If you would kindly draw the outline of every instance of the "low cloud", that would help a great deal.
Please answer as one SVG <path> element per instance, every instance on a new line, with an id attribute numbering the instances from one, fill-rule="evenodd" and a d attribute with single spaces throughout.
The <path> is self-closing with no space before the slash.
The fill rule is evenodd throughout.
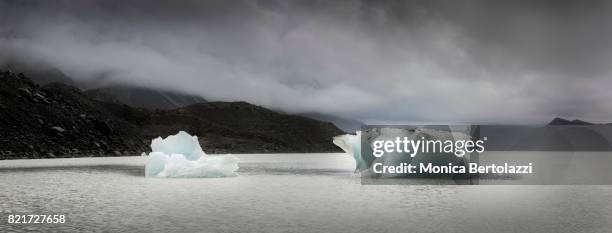
<path id="1" fill-rule="evenodd" d="M 428 2 L 310 1 L 90 1 L 0 1 L 0 60 L 18 59 L 22 61 L 43 63 L 61 70 L 73 78 L 85 81 L 97 80 L 176 90 L 199 95 L 211 100 L 243 100 L 290 113 L 318 112 L 375 122 L 478 122 L 483 123 L 544 122 L 555 116 L 577 117 L 597 121 L 612 121 L 611 87 L 612 33 L 608 24 L 611 20 L 612 8 L 608 2 L 568 3 L 535 1 L 530 3 L 500 1 Z"/>

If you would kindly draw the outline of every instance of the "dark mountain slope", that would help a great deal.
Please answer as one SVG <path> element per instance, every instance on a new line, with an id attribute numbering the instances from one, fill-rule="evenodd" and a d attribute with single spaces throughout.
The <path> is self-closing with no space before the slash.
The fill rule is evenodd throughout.
<path id="1" fill-rule="evenodd" d="M 62 83 L 73 86 L 78 86 L 75 81 L 60 70 L 56 68 L 39 64 L 34 64 L 24 63 L 17 61 L 10 61 L 2 64 L 0 69 L 5 70 L 10 70 L 15 73 L 24 73 L 28 74 L 28 78 L 33 82 L 40 85 L 45 85 L 54 82 Z"/>
<path id="2" fill-rule="evenodd" d="M 344 133 L 331 123 L 323 122 L 300 116 L 282 114 L 244 102 L 208 102 L 210 103 L 197 104 L 169 111 L 160 111 L 154 112 L 143 134 L 150 137 L 165 132 L 173 132 L 181 129 L 185 129 L 198 135 L 202 135 L 205 141 L 201 142 L 215 152 L 247 153 L 280 151 L 285 152 L 328 152 L 339 151 L 331 142 L 331 137 Z"/>
<path id="3" fill-rule="evenodd" d="M 0 137 L 0 159 L 93 156 L 136 155 L 148 150 L 151 138 L 173 134 L 181 130 L 185 130 L 200 137 L 206 151 L 211 153 L 310 152 L 330 152 L 339 150 L 331 143 L 331 137 L 343 133 L 332 124 L 298 116 L 282 114 L 243 102 L 217 102 L 198 104 L 172 110 L 150 110 L 135 108 L 122 104 L 94 100 L 74 87 L 58 83 L 52 83 L 41 87 L 24 76 L 8 72 L 0 72 L 0 129 L 3 133 Z"/>
<path id="4" fill-rule="evenodd" d="M 205 103 L 206 100 L 197 96 L 168 91 L 162 91 L 153 89 L 129 86 L 117 85 L 107 87 L 94 89 L 84 91 L 87 95 L 97 100 L 107 102 L 117 102 L 126 104 L 132 107 L 151 109 L 165 109 L 163 110 L 173 109 L 199 103 Z"/>
<path id="5" fill-rule="evenodd" d="M 593 125 L 593 123 L 587 122 L 580 120 L 576 119 L 571 121 L 563 118 L 555 117 L 552 121 L 547 124 L 550 125 Z"/>
<path id="6" fill-rule="evenodd" d="M 97 101 L 91 100 L 76 88 L 64 84 L 54 83 L 42 87 L 23 76 L 2 72 L 0 76 L 0 128 L 3 132 L 0 138 L 0 157 L 11 158 L 69 157 L 85 154 L 89 155 L 130 154 L 146 149 L 146 140 L 139 136 L 139 129 L 125 120 L 116 116 Z"/>

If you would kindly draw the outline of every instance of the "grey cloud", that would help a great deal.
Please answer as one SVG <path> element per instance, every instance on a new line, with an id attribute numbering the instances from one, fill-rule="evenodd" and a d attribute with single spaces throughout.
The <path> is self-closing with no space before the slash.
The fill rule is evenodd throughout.
<path id="1" fill-rule="evenodd" d="M 13 58 L 50 64 L 75 78 L 90 80 L 105 76 L 108 81 L 179 90 L 200 95 L 211 100 L 242 100 L 293 113 L 313 111 L 372 121 L 405 122 L 415 121 L 438 122 L 542 122 L 559 115 L 598 121 L 612 121 L 610 98 L 612 53 L 611 4 L 605 1 L 579 2 L 539 1 L 222 1 L 90 1 L 0 1 L 0 60 Z"/>

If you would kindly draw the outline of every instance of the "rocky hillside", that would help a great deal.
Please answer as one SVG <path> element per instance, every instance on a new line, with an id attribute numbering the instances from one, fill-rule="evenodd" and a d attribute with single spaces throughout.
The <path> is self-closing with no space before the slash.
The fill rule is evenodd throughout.
<path id="1" fill-rule="evenodd" d="M 149 137 L 157 135 L 162 135 L 166 132 L 176 132 L 182 129 L 195 134 L 204 136 L 201 143 L 212 152 L 219 153 L 290 152 L 329 152 L 338 151 L 337 147 L 331 143 L 331 137 L 344 133 L 331 123 L 323 122 L 300 116 L 281 114 L 262 107 L 257 106 L 244 102 L 210 102 L 208 103 L 197 104 L 169 111 L 157 111 L 153 112 L 143 131 L 142 135 Z"/>
<path id="2" fill-rule="evenodd" d="M 102 156 L 108 154 L 114 155 L 133 154 L 146 149 L 146 139 L 139 136 L 138 128 L 125 120 L 114 115 L 98 102 L 89 99 L 76 88 L 64 84 L 52 83 L 41 87 L 22 75 L 18 75 L 8 72 L 0 72 L 0 128 L 3 132 L 0 137 L 0 158 L 27 158 L 60 157 L 83 155 L 91 155 Z"/>
<path id="3" fill-rule="evenodd" d="M 149 110 L 130 107 L 124 104 L 94 100 L 76 88 L 68 85 L 56 83 L 39 86 L 23 75 L 0 70 L 0 128 L 3 132 L 0 136 L 0 159 L 65 157 L 138 155 L 148 150 L 151 138 L 173 134 L 182 129 L 198 136 L 208 153 L 269 153 L 308 152 L 330 152 L 339 150 L 331 143 L 331 137 L 343 133 L 332 124 L 303 117 L 283 114 L 244 102 L 214 102 L 198 104 L 171 110 Z"/>

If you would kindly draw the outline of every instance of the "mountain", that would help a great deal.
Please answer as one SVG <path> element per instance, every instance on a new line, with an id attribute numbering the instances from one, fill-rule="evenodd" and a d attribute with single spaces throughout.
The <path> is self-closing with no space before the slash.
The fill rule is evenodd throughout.
<path id="1" fill-rule="evenodd" d="M 583 121 L 576 119 L 571 121 L 563 118 L 555 117 L 552 121 L 547 124 L 550 125 L 593 125 L 593 123 Z"/>
<path id="2" fill-rule="evenodd" d="M 97 100 L 107 102 L 124 103 L 132 107 L 151 109 L 172 109 L 198 103 L 206 102 L 206 100 L 198 96 L 172 91 L 159 90 L 152 88 L 139 87 L 127 85 L 109 85 L 99 88 L 90 88 L 101 86 L 104 82 L 99 80 L 91 81 L 77 81 L 67 75 L 60 70 L 54 67 L 41 64 L 37 64 L 14 61 L 4 62 L 0 67 L 5 70 L 10 70 L 14 73 L 25 73 L 35 84 L 44 85 L 51 83 L 61 83 L 87 89 L 84 93 Z"/>
<path id="3" fill-rule="evenodd" d="M 480 133 L 487 136 L 488 139 L 486 143 L 487 150 L 510 151 L 612 151 L 612 126 L 608 124 L 595 124 L 579 120 L 569 120 L 556 117 L 547 126 L 522 125 L 484 125 L 480 127 Z"/>
<path id="4" fill-rule="evenodd" d="M 114 102 L 105 102 L 97 100 L 75 87 L 60 83 L 52 83 L 42 86 L 38 85 L 23 75 L 0 70 L 0 131 L 0 159 L 35 158 L 136 155 L 148 151 L 151 139 L 176 133 L 181 129 L 198 136 L 207 153 L 272 153 L 339 152 L 338 148 L 332 144 L 331 137 L 344 133 L 331 123 L 318 121 L 304 117 L 279 113 L 244 102 L 213 102 L 196 104 L 170 110 L 148 110 Z"/>
<path id="5" fill-rule="evenodd" d="M 206 100 L 198 96 L 184 94 L 176 92 L 166 91 L 162 91 L 148 88 L 120 85 L 114 85 L 107 87 L 87 90 L 85 93 L 86 94 L 94 99 L 105 102 L 110 102 L 123 103 L 133 107 L 149 109 L 173 109 L 199 103 L 205 103 Z"/>
<path id="6" fill-rule="evenodd" d="M 34 64 L 24 63 L 16 61 L 10 61 L 0 65 L 0 70 L 9 70 L 15 73 L 27 73 L 29 78 L 35 83 L 40 85 L 44 85 L 55 82 L 69 85 L 74 86 L 78 86 L 76 82 L 71 78 L 60 70 L 56 68 L 48 66 L 38 64 Z"/>
<path id="7" fill-rule="evenodd" d="M 331 138 L 344 133 L 331 123 L 316 120 L 300 116 L 283 114 L 258 106 L 253 105 L 246 102 L 207 102 L 167 111 L 155 111 L 144 129 L 143 135 L 150 137 L 180 130 L 186 130 L 192 133 L 203 136 L 202 144 L 211 151 L 217 153 L 252 153 L 285 152 L 305 153 L 310 152 L 328 152 L 339 151 L 337 147 L 331 143 Z"/>
<path id="8" fill-rule="evenodd" d="M 303 116 L 314 119 L 327 122 L 331 122 L 339 128 L 346 132 L 350 133 L 354 133 L 361 130 L 361 126 L 365 123 L 354 120 L 348 119 L 347 119 L 331 115 L 324 114 L 318 113 L 314 113 L 310 112 L 312 113 L 305 113 L 299 114 L 297 115 Z"/>
<path id="9" fill-rule="evenodd" d="M 89 98 L 81 93 L 79 89 L 71 86 L 59 83 L 52 83 L 44 86 L 40 86 L 24 76 L 8 72 L 0 72 L 0 130 L 4 133 L 0 134 L 0 158 L 34 158 L 67 157 L 79 155 L 101 156 L 108 154 L 132 154 L 146 149 L 146 140 L 138 135 L 139 129 L 134 125 L 108 111 L 102 104 Z"/>

